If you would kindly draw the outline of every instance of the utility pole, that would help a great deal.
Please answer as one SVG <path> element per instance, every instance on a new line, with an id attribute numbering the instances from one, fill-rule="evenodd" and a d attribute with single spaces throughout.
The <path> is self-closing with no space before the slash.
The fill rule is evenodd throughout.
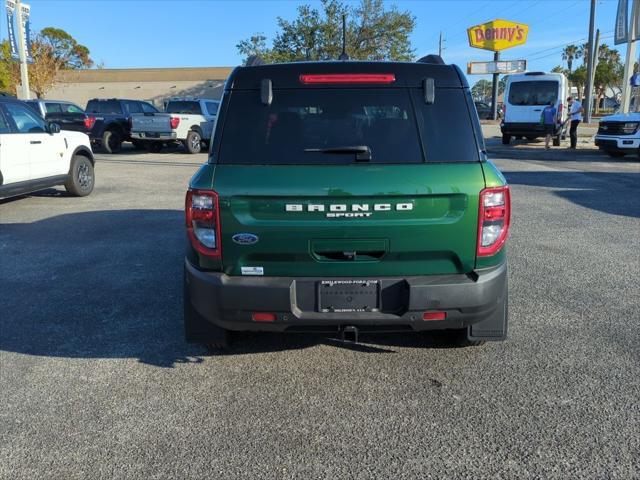
<path id="1" fill-rule="evenodd" d="M 592 91 L 595 89 L 595 78 L 596 70 L 598 65 L 599 57 L 599 51 L 600 31 L 601 30 L 597 29 L 595 39 L 593 51 L 592 61 L 593 67 L 591 72 L 590 83 Z M 593 94 L 597 103 L 597 96 L 594 91 Z M 596 106 L 595 110 L 599 109 L 596 102 Z"/>
<path id="2" fill-rule="evenodd" d="M 18 45 L 20 61 L 21 87 L 22 95 L 22 99 L 26 100 L 30 99 L 30 92 L 28 74 L 27 60 L 25 40 L 25 34 L 23 21 L 21 0 L 16 0 L 16 15 L 18 27 Z"/>
<path id="3" fill-rule="evenodd" d="M 592 90 L 593 88 L 592 79 L 594 72 L 594 67 L 593 63 L 594 55 L 594 40 L 595 20 L 596 0 L 591 0 L 589 32 L 588 48 L 589 46 L 587 72 L 587 82 L 585 96 L 585 105 L 583 106 L 585 110 L 585 122 L 589 123 L 591 119 L 592 99 Z"/>
<path id="4" fill-rule="evenodd" d="M 627 113 L 629 112 L 632 89 L 630 82 L 630 78 L 633 73 L 634 62 L 636 59 L 636 42 L 634 39 L 638 33 L 636 29 L 638 16 L 640 16 L 640 0 L 633 0 L 629 35 L 629 39 L 627 46 L 626 59 L 624 69 L 621 107 L 622 113 Z M 636 111 L 638 111 L 638 102 L 640 99 L 636 98 Z"/>
<path id="5" fill-rule="evenodd" d="M 443 45 L 443 36 L 442 31 L 440 31 L 439 40 L 439 45 L 438 54 L 441 58 L 442 57 Z"/>
<path id="6" fill-rule="evenodd" d="M 498 72 L 493 74 L 492 89 L 492 119 L 494 120 L 498 119 L 498 111 L 497 102 L 498 96 L 499 76 Z M 495 50 L 494 55 L 494 62 L 498 62 L 500 59 L 500 52 Z"/>

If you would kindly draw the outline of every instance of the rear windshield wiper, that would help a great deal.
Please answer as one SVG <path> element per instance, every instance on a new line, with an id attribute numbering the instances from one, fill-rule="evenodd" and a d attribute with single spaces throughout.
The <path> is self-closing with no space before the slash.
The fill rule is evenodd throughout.
<path id="1" fill-rule="evenodd" d="M 356 161 L 369 161 L 372 159 L 371 152 L 370 148 L 364 144 L 359 146 L 344 146 L 325 148 L 308 148 L 303 151 L 307 153 L 311 152 L 329 154 L 356 154 Z"/>

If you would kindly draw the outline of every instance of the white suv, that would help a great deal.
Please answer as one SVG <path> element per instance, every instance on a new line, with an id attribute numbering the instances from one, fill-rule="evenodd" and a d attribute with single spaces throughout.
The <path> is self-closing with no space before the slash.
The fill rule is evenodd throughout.
<path id="1" fill-rule="evenodd" d="M 86 196 L 92 192 L 94 185 L 94 160 L 89 138 L 86 134 L 72 131 L 61 132 L 60 126 L 54 123 L 48 123 L 24 103 L 12 97 L 0 96 L 0 198 L 23 194 L 63 184 L 69 194 L 76 196 Z"/>

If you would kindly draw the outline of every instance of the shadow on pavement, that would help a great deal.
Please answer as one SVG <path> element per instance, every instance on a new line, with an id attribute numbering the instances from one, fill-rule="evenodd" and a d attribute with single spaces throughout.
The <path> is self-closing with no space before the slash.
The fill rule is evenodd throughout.
<path id="1" fill-rule="evenodd" d="M 554 194 L 581 206 L 609 214 L 633 217 L 640 217 L 640 196 L 638 195 L 640 187 L 640 173 L 590 172 L 564 171 L 505 171 L 503 173 L 509 183 L 513 185 L 524 185 L 551 188 L 555 189 Z"/>
<path id="2" fill-rule="evenodd" d="M 31 223 L 0 223 L 0 286 L 0 350 L 32 355 L 77 358 L 137 358 L 140 362 L 161 367 L 172 367 L 179 363 L 199 363 L 207 353 L 204 347 L 184 343 L 182 320 L 182 270 L 185 242 L 182 210 L 109 210 L 58 215 Z M 312 335 L 269 335 L 244 333 L 226 354 L 248 354 L 306 348 L 321 343 L 368 353 L 392 353 L 394 347 L 423 347 L 431 345 L 420 336 L 414 334 L 363 336 L 361 342 L 373 344 L 351 344 Z"/>

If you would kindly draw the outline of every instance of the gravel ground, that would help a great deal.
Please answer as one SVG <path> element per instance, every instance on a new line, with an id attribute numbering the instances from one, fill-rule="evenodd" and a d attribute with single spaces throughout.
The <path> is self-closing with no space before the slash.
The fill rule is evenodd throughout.
<path id="1" fill-rule="evenodd" d="M 0 203 L 0 479 L 331 478 L 640 478 L 640 345 L 638 300 L 640 296 L 640 166 L 637 161 L 612 161 L 592 150 L 543 152 L 539 144 L 507 149 L 489 140 L 492 156 L 513 186 L 514 219 L 510 244 L 510 336 L 507 342 L 466 349 L 437 348 L 420 337 L 408 335 L 366 337 L 360 346 L 309 336 L 248 335 L 226 355 L 211 356 L 182 340 L 181 271 L 183 254 L 182 197 L 188 179 L 205 157 L 178 153 L 98 155 L 96 191 L 89 198 L 75 199 L 57 189 Z"/>

